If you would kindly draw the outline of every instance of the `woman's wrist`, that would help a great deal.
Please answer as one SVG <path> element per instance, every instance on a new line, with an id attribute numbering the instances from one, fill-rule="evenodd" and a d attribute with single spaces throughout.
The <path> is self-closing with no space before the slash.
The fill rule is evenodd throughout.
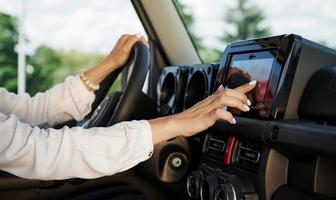
<path id="1" fill-rule="evenodd" d="M 154 145 L 167 140 L 177 137 L 182 135 L 180 121 L 176 115 L 170 115 L 172 116 L 168 116 L 149 120 L 150 125 L 151 125 L 153 141 Z"/>
<path id="2" fill-rule="evenodd" d="M 114 59 L 105 59 L 96 66 L 103 69 L 108 73 L 111 73 L 112 72 L 120 67 Z"/>
<path id="3" fill-rule="evenodd" d="M 118 66 L 112 62 L 110 61 L 111 62 L 102 61 L 102 62 L 91 68 L 85 71 L 84 73 L 87 78 L 91 83 L 95 85 L 99 85 L 111 72 L 118 68 Z"/>

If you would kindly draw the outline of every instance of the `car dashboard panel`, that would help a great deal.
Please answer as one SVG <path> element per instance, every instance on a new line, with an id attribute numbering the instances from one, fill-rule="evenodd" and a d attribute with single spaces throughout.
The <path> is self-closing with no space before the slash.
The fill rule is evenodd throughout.
<path id="1" fill-rule="evenodd" d="M 250 111 L 243 113 L 234 109 L 227 108 L 237 118 L 237 125 L 231 125 L 221 120 L 208 130 L 189 139 L 190 144 L 196 148 L 193 158 L 195 162 L 191 163 L 191 153 L 185 153 L 190 168 L 189 172 L 185 172 L 186 182 L 186 191 L 191 199 L 233 199 L 279 199 L 285 190 L 300 193 L 319 194 L 336 198 L 335 190 L 329 184 L 336 184 L 331 177 L 336 177 L 336 172 L 329 166 L 335 166 L 336 160 L 332 157 L 336 155 L 335 142 L 335 130 L 334 126 L 300 118 L 299 108 L 302 95 L 311 76 L 319 70 L 336 64 L 336 51 L 327 48 L 296 35 L 292 34 L 230 43 L 225 50 L 220 63 L 195 65 L 169 66 L 164 68 L 157 86 L 157 104 L 161 116 L 182 112 L 213 93 L 221 85 L 227 88 L 235 88 L 254 80 L 258 81 L 255 89 L 246 94 L 252 103 Z M 178 170 L 171 170 L 171 176 L 177 173 L 182 177 Z M 304 174 L 299 170 L 305 169 Z"/>

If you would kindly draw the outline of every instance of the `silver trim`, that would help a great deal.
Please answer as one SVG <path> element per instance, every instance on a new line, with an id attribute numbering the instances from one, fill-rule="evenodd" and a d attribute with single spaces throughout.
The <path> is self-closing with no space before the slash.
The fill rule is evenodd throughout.
<path id="1" fill-rule="evenodd" d="M 190 179 L 193 177 L 195 180 L 195 184 L 197 180 L 195 177 L 195 175 L 194 177 L 192 172 L 188 177 L 187 180 L 187 192 L 189 196 L 189 197 L 196 198 L 200 198 L 198 197 L 194 197 L 191 193 L 189 187 L 190 189 Z M 199 185 L 201 186 L 203 182 L 204 176 L 202 172 L 203 171 L 199 171 L 196 173 L 199 173 L 201 177 L 200 183 Z M 195 190 L 200 190 L 200 188 L 195 187 Z"/>
<path id="2" fill-rule="evenodd" d="M 194 178 L 192 175 L 190 176 L 188 176 L 187 181 L 187 192 L 189 196 L 189 197 L 193 197 L 193 196 L 190 191 L 190 183 L 191 185 L 190 180 L 192 178 Z"/>
<path id="3" fill-rule="evenodd" d="M 237 200 L 236 192 L 235 189 L 232 184 L 228 183 L 228 184 L 231 188 L 233 193 L 233 200 Z"/>
<path id="4" fill-rule="evenodd" d="M 200 189 L 200 199 L 203 200 L 204 200 L 203 193 L 203 182 L 202 185 Z"/>
<path id="5" fill-rule="evenodd" d="M 211 137 L 210 136 L 208 143 L 208 147 L 209 149 L 220 150 L 218 151 L 224 152 L 224 150 L 226 146 L 226 145 L 225 141 L 218 140 Z M 215 148 L 210 146 L 210 141 L 215 141 L 223 144 L 223 145 L 222 149 Z"/>
<path id="6" fill-rule="evenodd" d="M 242 159 L 251 161 L 255 163 L 258 163 L 260 159 L 260 152 L 259 152 L 255 150 L 244 147 L 239 147 L 239 149 L 249 150 L 250 151 L 257 153 L 257 161 L 243 157 L 241 157 L 240 151 L 239 154 L 239 158 L 243 158 Z"/>
<path id="7" fill-rule="evenodd" d="M 224 184 L 220 184 L 220 186 L 216 191 L 215 196 L 215 200 L 217 200 L 217 196 L 220 191 L 220 189 L 221 189 L 225 188 L 230 187 L 231 190 L 233 194 L 232 199 L 229 198 L 227 192 L 226 195 L 226 199 L 229 200 L 237 200 L 236 192 L 235 189 L 231 183 L 226 183 Z"/>

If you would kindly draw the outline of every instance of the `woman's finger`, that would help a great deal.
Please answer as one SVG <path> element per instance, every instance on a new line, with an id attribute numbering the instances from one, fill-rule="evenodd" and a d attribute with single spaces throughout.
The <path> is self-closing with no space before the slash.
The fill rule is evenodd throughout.
<path id="1" fill-rule="evenodd" d="M 251 102 L 250 101 L 244 93 L 238 91 L 238 90 L 226 88 L 227 89 L 222 89 L 224 90 L 220 91 L 220 93 L 224 93 L 225 95 L 234 97 L 240 99 L 240 100 L 248 105 L 251 105 Z"/>
<path id="2" fill-rule="evenodd" d="M 144 36 L 141 36 L 141 40 L 140 41 L 148 48 L 149 48 L 149 44 L 147 40 L 146 40 Z"/>
<path id="3" fill-rule="evenodd" d="M 140 35 L 137 35 L 129 37 L 123 46 L 123 48 L 127 50 L 127 51 L 131 51 L 132 48 L 136 42 L 141 41 L 141 37 L 143 36 Z"/>
<path id="4" fill-rule="evenodd" d="M 226 106 L 236 108 L 242 111 L 246 112 L 250 110 L 250 109 L 246 103 L 241 101 L 241 100 L 237 98 L 232 96 L 228 96 L 221 93 L 222 94 L 217 95 L 217 96 L 209 106 L 209 109 L 213 110 L 215 109 L 222 108 Z"/>
<path id="5" fill-rule="evenodd" d="M 128 38 L 132 36 L 133 35 L 127 34 L 123 34 L 119 39 L 116 45 L 117 47 L 121 47 L 128 39 Z"/>
<path id="6" fill-rule="evenodd" d="M 218 87 L 218 88 L 216 92 L 213 94 L 217 94 L 225 90 L 224 89 L 224 88 L 222 84 Z"/>
<path id="7" fill-rule="evenodd" d="M 222 109 L 216 109 L 215 112 L 215 118 L 216 120 L 220 120 L 221 119 L 226 121 L 232 124 L 236 124 L 236 120 L 235 119 L 231 113 Z"/>
<path id="8" fill-rule="evenodd" d="M 252 90 L 256 85 L 257 81 L 255 80 L 254 80 L 250 82 L 234 89 L 235 90 L 239 92 L 244 93 L 244 94 Z"/>
<path id="9" fill-rule="evenodd" d="M 198 105 L 203 107 L 206 106 L 207 106 L 212 103 L 215 98 L 217 98 L 217 94 L 218 96 L 220 92 L 224 91 L 224 87 L 221 85 L 220 85 L 217 90 L 216 92 L 209 96 L 205 99 L 199 102 Z"/>

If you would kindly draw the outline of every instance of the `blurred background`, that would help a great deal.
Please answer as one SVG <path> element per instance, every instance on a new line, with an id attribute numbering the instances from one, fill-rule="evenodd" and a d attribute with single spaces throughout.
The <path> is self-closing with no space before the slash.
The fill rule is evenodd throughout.
<path id="1" fill-rule="evenodd" d="M 76 74 L 97 63 L 110 51 L 121 34 L 126 33 L 135 34 L 139 33 L 146 34 L 129 0 L 32 0 L 0 0 L 0 87 L 4 87 L 10 91 L 18 92 L 18 52 L 25 53 L 25 81 L 26 85 L 25 92 L 33 95 L 40 91 L 44 91 L 54 85 L 63 81 L 66 76 Z M 233 41 L 289 33 L 295 33 L 332 48 L 336 48 L 336 1 L 332 0 L 280 0 L 174 0 L 175 4 L 190 34 L 201 57 L 204 62 L 215 62 L 220 60 L 221 53 L 227 44 Z M 113 91 L 121 88 L 119 80 L 113 87 Z M 22 37 L 19 46 L 19 29 Z"/>

